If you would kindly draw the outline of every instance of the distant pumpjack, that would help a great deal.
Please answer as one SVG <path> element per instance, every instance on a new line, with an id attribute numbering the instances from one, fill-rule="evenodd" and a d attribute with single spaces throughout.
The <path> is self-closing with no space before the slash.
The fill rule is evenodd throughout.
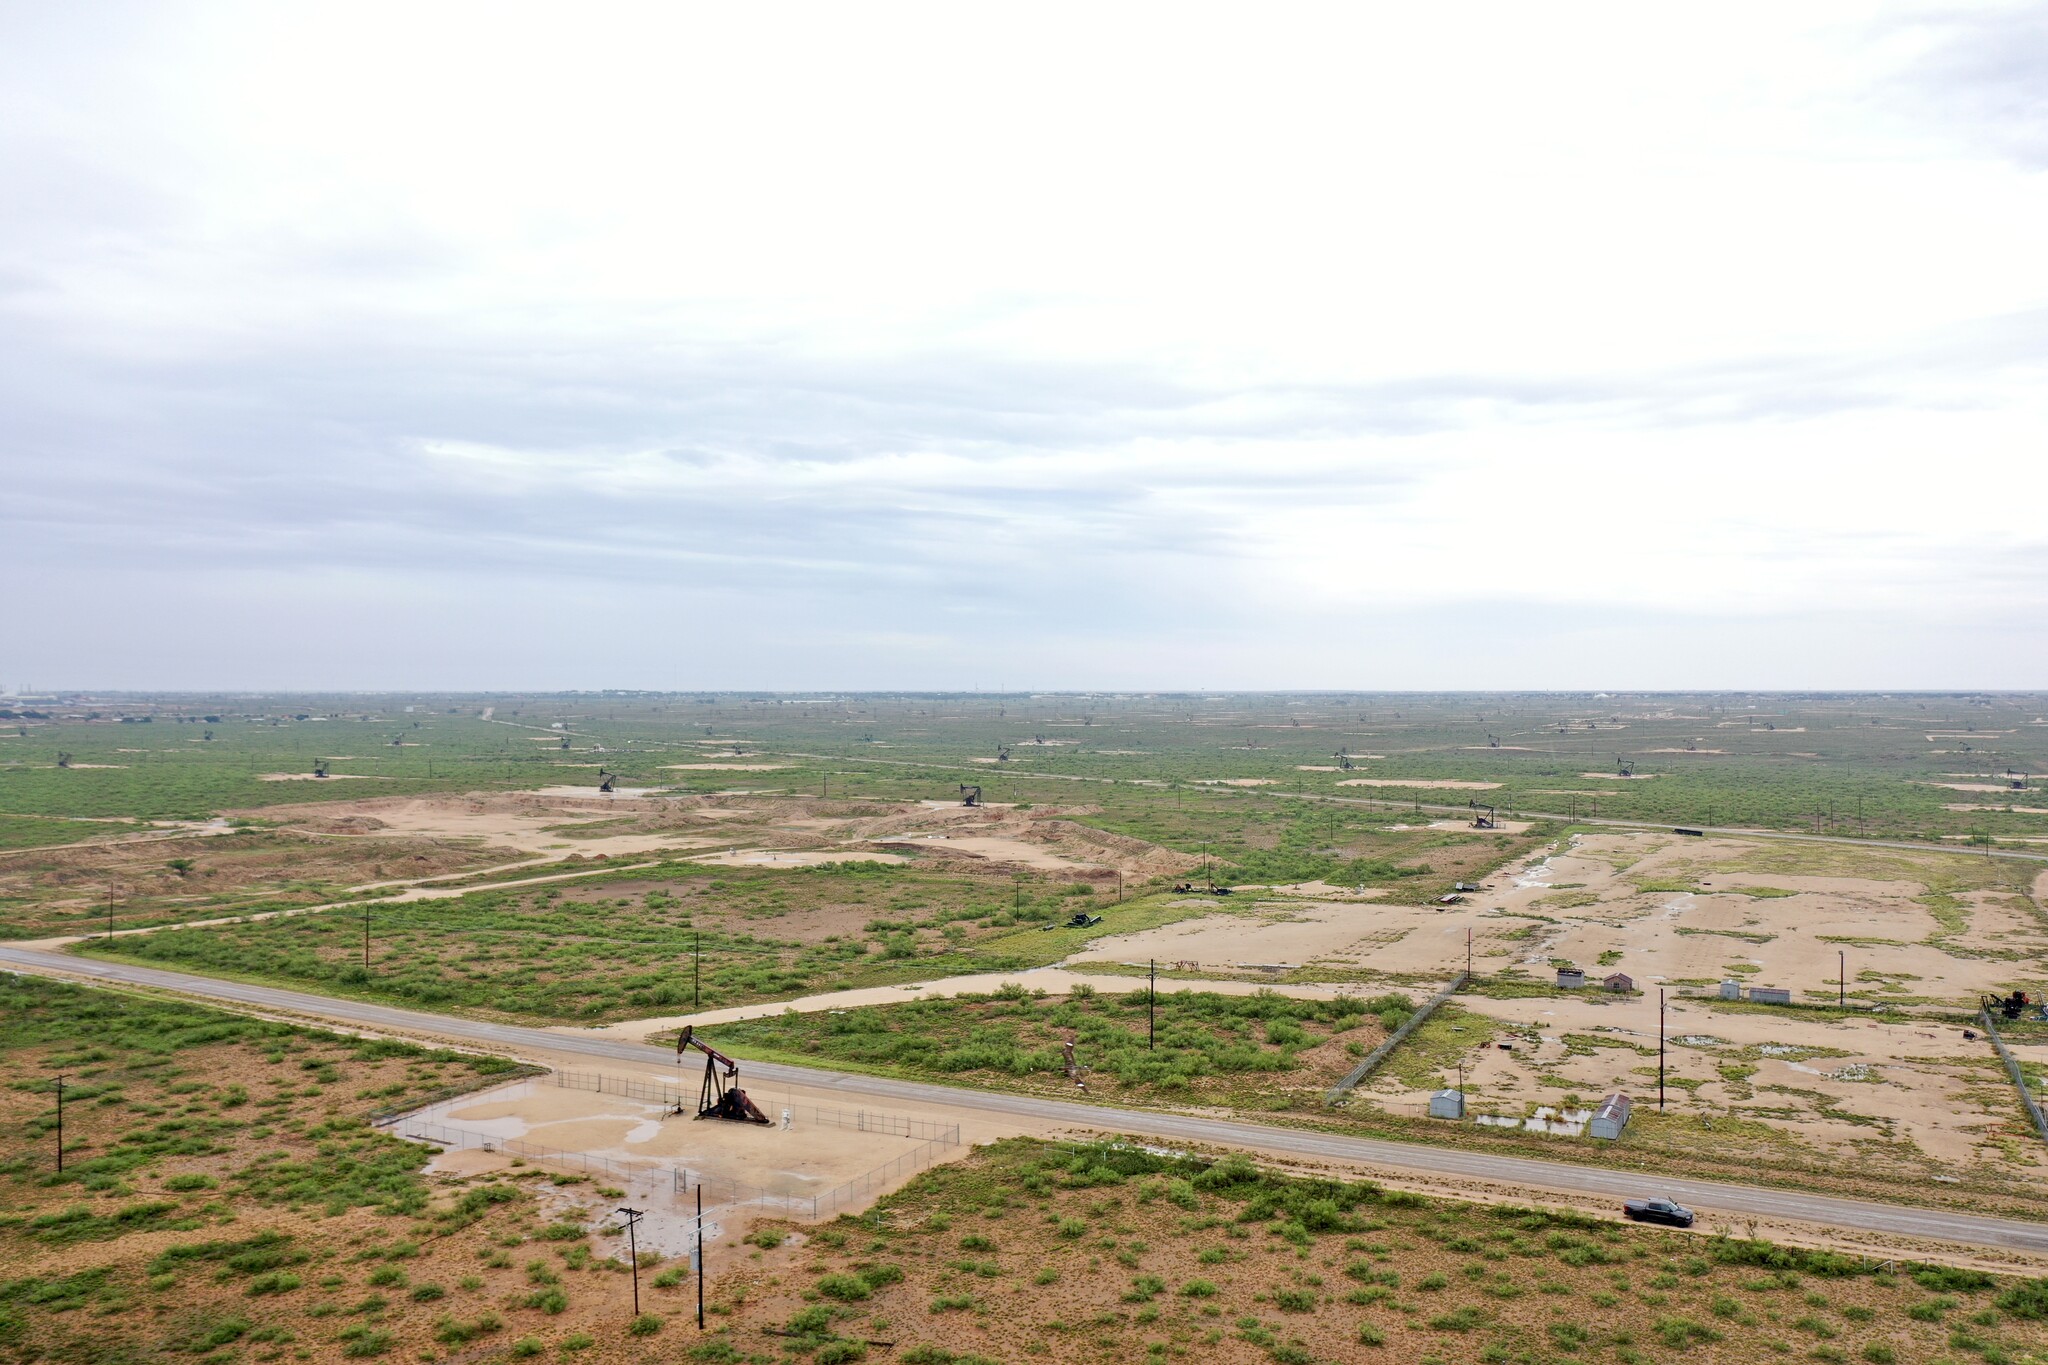
<path id="1" fill-rule="evenodd" d="M 600 770 L 599 792 L 606 794 L 613 794 L 618 775 Z"/>
<path id="2" fill-rule="evenodd" d="M 1474 799 L 1468 798 L 1468 808 L 1475 812 L 1471 827 L 1477 829 L 1492 829 L 1496 827 L 1496 808 L 1491 805 L 1482 806 Z"/>
<path id="3" fill-rule="evenodd" d="M 1006 746 L 999 746 L 996 758 L 997 763 L 1007 763 L 1010 759 L 1010 748 Z"/>
<path id="4" fill-rule="evenodd" d="M 60 751 L 57 757 L 56 764 L 57 768 L 66 769 L 70 768 L 72 760 L 72 756 L 70 752 L 66 751 Z"/>
<path id="5" fill-rule="evenodd" d="M 1617 775 L 1625 778 L 1633 776 L 1633 760 L 1624 759 L 1617 754 L 1616 758 L 1617 768 Z"/>
<path id="6" fill-rule="evenodd" d="M 964 807 L 976 807 L 980 805 L 982 800 L 982 788 L 977 785 L 960 784 L 959 788 L 962 798 L 960 804 Z"/>
<path id="7" fill-rule="evenodd" d="M 315 761 L 313 776 L 318 779 L 326 779 L 329 775 L 327 759 L 319 759 Z"/>
<path id="8" fill-rule="evenodd" d="M 565 751 L 571 748 L 571 737 L 565 734 L 560 739 L 558 748 Z"/>

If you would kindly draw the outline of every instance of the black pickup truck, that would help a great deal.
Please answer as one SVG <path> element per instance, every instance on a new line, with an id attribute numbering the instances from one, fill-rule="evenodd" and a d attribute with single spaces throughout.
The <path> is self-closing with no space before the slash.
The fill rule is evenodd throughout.
<path id="1" fill-rule="evenodd" d="M 1657 1198 L 1645 1200 L 1632 1200 L 1624 1202 L 1623 1213 L 1626 1218 L 1636 1221 L 1659 1223 L 1677 1227 L 1691 1227 L 1695 1218 L 1694 1212 L 1669 1199 Z"/>

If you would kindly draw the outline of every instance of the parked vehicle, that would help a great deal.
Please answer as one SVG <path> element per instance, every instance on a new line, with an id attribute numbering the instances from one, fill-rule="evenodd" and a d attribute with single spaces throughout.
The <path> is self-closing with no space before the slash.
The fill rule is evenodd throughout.
<path id="1" fill-rule="evenodd" d="M 1670 1199 L 1662 1198 L 1652 1199 L 1626 1201 L 1623 1207 L 1624 1216 L 1635 1221 L 1658 1223 L 1678 1227 L 1691 1227 L 1695 1219 L 1694 1212 Z"/>

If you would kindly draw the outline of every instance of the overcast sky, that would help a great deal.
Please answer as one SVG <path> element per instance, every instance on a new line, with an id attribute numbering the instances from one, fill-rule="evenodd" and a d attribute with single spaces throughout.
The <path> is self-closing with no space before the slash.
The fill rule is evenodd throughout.
<path id="1" fill-rule="evenodd" d="M 1864 5 L 818 6 L 0 3 L 0 683 L 46 687 L 2043 687 L 2048 671 L 2048 7 Z"/>

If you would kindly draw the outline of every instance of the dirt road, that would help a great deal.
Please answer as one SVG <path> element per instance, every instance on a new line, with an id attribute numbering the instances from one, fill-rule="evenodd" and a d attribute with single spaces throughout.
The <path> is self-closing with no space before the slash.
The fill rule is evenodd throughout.
<path id="1" fill-rule="evenodd" d="M 983 1112 L 993 1121 L 1012 1118 L 1020 1130 L 1041 1130 L 1051 1125 L 1429 1173 L 1437 1177 L 1616 1199 L 1639 1196 L 1649 1188 L 1716 1215 L 1798 1222 L 1825 1228 L 2005 1249 L 2037 1256 L 2048 1254 L 2048 1225 L 1707 1181 L 1659 1177 L 1650 1180 L 1621 1171 L 1273 1127 L 1248 1122 L 1159 1113 L 756 1062 L 748 1064 L 749 1080 L 796 1085 L 857 1100 L 880 1100 L 913 1112 L 922 1104 Z M 0 946 L 0 967 L 171 990 L 198 997 L 351 1026 L 449 1039 L 511 1051 L 574 1056 L 642 1066 L 662 1053 L 639 1043 L 433 1014 L 161 970 Z"/>

